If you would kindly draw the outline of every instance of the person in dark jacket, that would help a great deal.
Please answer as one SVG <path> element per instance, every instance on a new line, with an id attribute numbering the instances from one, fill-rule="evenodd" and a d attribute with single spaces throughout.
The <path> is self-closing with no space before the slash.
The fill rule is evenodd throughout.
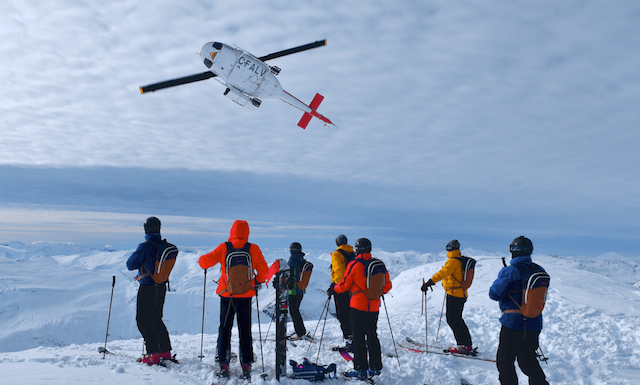
<path id="1" fill-rule="evenodd" d="M 136 250 L 128 259 L 126 263 L 128 270 L 139 270 L 136 279 L 140 284 L 137 298 L 136 319 L 138 328 L 144 339 L 147 353 L 139 361 L 152 365 L 158 364 L 163 360 L 171 360 L 171 346 L 169 334 L 163 320 L 163 310 L 168 282 L 158 283 L 154 282 L 149 273 L 154 271 L 157 249 L 152 242 L 160 243 L 162 239 L 160 234 L 161 222 L 157 217 L 148 217 L 144 224 L 145 236 L 145 242 L 139 244 Z"/>
<path id="2" fill-rule="evenodd" d="M 510 291 L 514 293 L 521 292 L 522 288 L 523 271 L 528 270 L 533 263 L 531 257 L 533 246 L 532 241 L 521 235 L 511 243 L 510 248 L 512 258 L 509 266 L 503 268 L 489 290 L 489 297 L 494 300 L 499 301 L 499 306 L 503 314 L 500 319 L 502 325 L 496 361 L 501 385 L 517 385 L 518 381 L 514 363 L 516 359 L 522 372 L 529 377 L 529 385 L 548 385 L 545 375 L 537 359 L 536 352 L 539 346 L 539 338 L 543 325 L 542 314 L 535 318 L 527 318 L 525 323 L 525 318 L 519 310 L 520 305 L 513 300 L 522 297 L 522 293 L 518 296 L 510 295 Z"/>
<path id="3" fill-rule="evenodd" d="M 304 258 L 305 255 L 302 251 L 301 243 L 295 242 L 290 244 L 290 258 L 288 262 L 290 269 L 290 278 L 288 283 L 289 295 L 289 309 L 294 326 L 295 334 L 293 334 L 288 338 L 293 339 L 302 339 L 311 340 L 311 336 L 307 334 L 306 328 L 300 312 L 300 305 L 304 295 L 305 291 L 297 286 L 303 267 L 307 261 Z"/>

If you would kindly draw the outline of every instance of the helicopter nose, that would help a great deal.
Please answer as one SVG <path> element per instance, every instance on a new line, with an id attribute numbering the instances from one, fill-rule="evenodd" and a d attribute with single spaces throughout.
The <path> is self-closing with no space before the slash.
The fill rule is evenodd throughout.
<path id="1" fill-rule="evenodd" d="M 210 42 L 205 44 L 202 49 L 200 55 L 204 63 L 207 68 L 211 68 L 214 59 L 216 55 L 222 48 L 222 44 L 217 42 Z"/>

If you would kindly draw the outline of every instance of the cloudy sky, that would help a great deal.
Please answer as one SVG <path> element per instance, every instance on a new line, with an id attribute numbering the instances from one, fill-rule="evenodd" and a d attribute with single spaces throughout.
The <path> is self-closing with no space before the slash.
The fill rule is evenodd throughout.
<path id="1" fill-rule="evenodd" d="M 438 252 L 454 237 L 464 246 L 489 251 L 506 251 L 514 236 L 528 235 L 540 253 L 569 255 L 614 252 L 636 255 L 640 228 L 640 131 L 640 8 L 635 1 L 539 1 L 534 3 L 506 1 L 303 1 L 265 2 L 130 0 L 108 2 L 11 0 L 0 3 L 0 242 L 56 241 L 134 247 L 141 237 L 141 225 L 148 214 L 161 217 L 165 236 L 184 245 L 216 245 L 225 239 L 233 219 L 248 219 L 252 229 L 252 240 L 266 248 L 286 247 L 295 240 L 307 247 L 331 249 L 336 234 L 346 233 L 352 241 L 366 235 L 380 249 Z M 259 56 L 326 38 L 328 46 L 269 61 L 283 70 L 278 77 L 285 90 L 309 103 L 317 91 L 326 97 L 319 110 L 339 127 L 326 127 L 314 119 L 305 131 L 296 126 L 302 113 L 279 100 L 264 100 L 258 111 L 242 108 L 223 96 L 224 87 L 214 79 L 143 95 L 138 86 L 206 71 L 197 54 L 207 41 L 236 45 Z"/>

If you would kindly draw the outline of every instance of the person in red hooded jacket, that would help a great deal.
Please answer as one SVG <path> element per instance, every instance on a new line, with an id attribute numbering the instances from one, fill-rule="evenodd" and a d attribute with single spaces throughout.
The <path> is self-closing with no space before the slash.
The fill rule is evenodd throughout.
<path id="1" fill-rule="evenodd" d="M 220 297 L 220 323 L 218 334 L 216 360 L 220 365 L 219 375 L 223 377 L 229 377 L 230 346 L 231 334 L 234 317 L 236 317 L 239 335 L 240 353 L 240 361 L 244 377 L 249 377 L 253 355 L 251 328 L 251 311 L 252 299 L 265 280 L 268 272 L 268 267 L 260 248 L 256 245 L 248 242 L 250 232 L 248 223 L 243 220 L 236 220 L 232 226 L 228 242 L 223 242 L 213 251 L 200 257 L 199 264 L 203 269 L 207 269 L 217 264 L 221 264 L 221 274 L 216 292 Z M 254 278 L 251 282 L 251 286 L 248 291 L 242 294 L 231 294 L 228 287 L 227 269 L 225 261 L 227 254 L 244 248 L 249 251 Z"/>
<path id="2" fill-rule="evenodd" d="M 377 324 L 381 299 L 375 299 L 369 300 L 363 291 L 367 286 L 365 272 L 365 261 L 372 260 L 371 251 L 372 247 L 369 239 L 361 238 L 356 241 L 355 246 L 357 257 L 347 265 L 343 278 L 334 288 L 336 293 L 350 292 L 351 321 L 353 337 L 354 361 L 354 372 L 349 372 L 350 376 L 364 379 L 375 375 L 379 375 L 382 368 L 382 360 L 380 343 L 377 334 Z M 393 287 L 388 272 L 385 272 L 383 291 L 385 294 Z"/>

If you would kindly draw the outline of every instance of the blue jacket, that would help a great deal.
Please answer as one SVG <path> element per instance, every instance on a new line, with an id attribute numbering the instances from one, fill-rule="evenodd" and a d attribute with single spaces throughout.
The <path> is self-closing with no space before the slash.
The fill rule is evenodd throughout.
<path id="1" fill-rule="evenodd" d="M 155 260 L 157 251 L 154 245 L 149 242 L 146 242 L 146 240 L 151 240 L 160 243 L 161 241 L 161 237 L 160 233 L 145 234 L 145 243 L 139 244 L 136 250 L 128 259 L 126 263 L 128 270 L 132 270 L 139 269 L 138 275 L 142 275 L 148 272 L 153 272 L 155 268 Z M 157 285 L 150 276 L 146 276 L 139 280 L 140 285 Z M 142 269 L 143 265 L 145 269 Z"/>
<path id="2" fill-rule="evenodd" d="M 499 307 L 503 313 L 500 320 L 503 326 L 513 330 L 524 331 L 524 315 L 517 313 L 504 313 L 507 310 L 518 309 L 522 296 L 521 292 L 523 276 L 516 267 L 528 268 L 532 263 L 531 256 L 519 256 L 511 259 L 510 266 L 504 267 L 499 273 L 498 277 L 493 283 L 489 291 L 489 297 L 494 300 L 499 301 Z M 527 319 L 526 326 L 526 331 L 542 331 L 543 321 L 542 315 L 532 319 Z M 508 296 L 511 289 L 519 293 L 511 293 L 512 298 L 518 301 L 518 305 Z"/>
<path id="3" fill-rule="evenodd" d="M 290 269 L 290 279 L 295 283 L 297 283 L 299 278 L 300 273 L 306 261 L 304 258 L 304 252 L 299 254 L 295 254 L 291 256 L 288 262 Z M 304 294 L 305 290 L 300 289 L 294 284 L 294 288 L 289 290 L 289 295 L 297 295 Z"/>

